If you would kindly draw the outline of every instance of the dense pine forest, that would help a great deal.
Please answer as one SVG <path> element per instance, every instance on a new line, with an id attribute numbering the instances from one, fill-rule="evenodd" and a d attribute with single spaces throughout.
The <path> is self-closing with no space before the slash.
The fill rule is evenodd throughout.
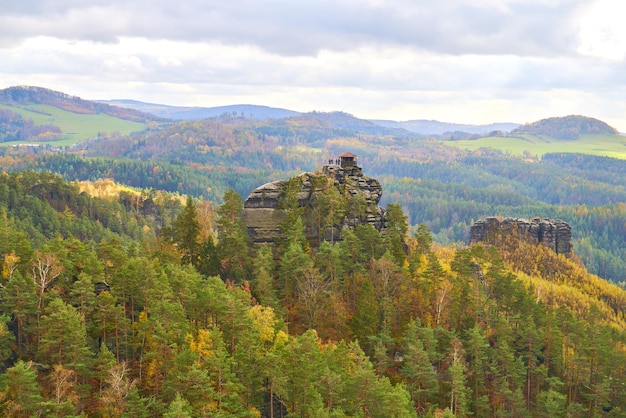
<path id="1" fill-rule="evenodd" d="M 345 113 L 310 113 L 279 119 L 252 120 L 228 113 L 211 119 L 174 122 L 104 106 L 110 115 L 144 121 L 145 130 L 126 135 L 112 130 L 71 146 L 44 145 L 50 139 L 67 134 L 54 125 L 40 125 L 8 109 L 0 114 L 0 141 L 27 137 L 39 146 L 0 146 L 0 416 L 210 417 L 571 417 L 626 416 L 625 283 L 626 259 L 626 162 L 619 159 L 571 153 L 516 155 L 492 149 L 464 150 L 454 147 L 453 135 L 432 138 L 359 120 Z M 377 178 L 382 184 L 387 226 L 382 233 L 365 223 L 341 231 L 341 241 L 308 240 L 312 223 L 332 228 L 362 215 L 363 197 L 331 194 L 320 197 L 333 210 L 302 208 L 288 187 L 279 202 L 286 215 L 276 244 L 253 244 L 243 221 L 243 199 L 261 184 L 320 169 L 322 163 L 346 151 L 356 154 L 365 174 Z M 564 220 L 572 226 L 574 251 L 569 258 L 513 235 L 502 237 L 496 246 L 468 243 L 471 223 L 485 216 L 542 217 Z M 562 131 L 567 138 L 601 131 L 596 121 L 574 117 L 565 124 L 529 124 L 542 135 Z M 10 99 L 10 106 L 60 106 L 41 89 L 26 89 L 30 95 Z M 69 113 L 96 114 L 103 110 L 89 102 L 54 93 Z"/>
<path id="2" fill-rule="evenodd" d="M 444 246 L 434 243 L 430 228 L 423 223 L 411 229 L 400 204 L 388 203 L 389 229 L 384 235 L 365 224 L 344 232 L 341 243 L 313 246 L 304 238 L 305 218 L 298 206 L 287 206 L 289 221 L 284 224 L 278 245 L 252 245 L 242 220 L 243 196 L 227 188 L 217 202 L 148 189 L 134 189 L 109 181 L 70 183 L 48 172 L 24 171 L 0 174 L 0 261 L 3 267 L 0 282 L 0 411 L 3 416 L 199 417 L 203 416 L 280 417 L 322 417 L 509 416 L 513 417 L 624 416 L 626 410 L 625 291 L 587 272 L 579 257 L 567 258 L 513 236 L 496 246 Z"/>

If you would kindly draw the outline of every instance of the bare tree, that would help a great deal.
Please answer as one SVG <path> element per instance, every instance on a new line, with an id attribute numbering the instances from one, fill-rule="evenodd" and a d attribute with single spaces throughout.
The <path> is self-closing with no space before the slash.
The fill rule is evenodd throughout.
<path id="1" fill-rule="evenodd" d="M 39 349 L 40 331 L 40 322 L 44 299 L 44 295 L 46 290 L 51 284 L 63 271 L 63 267 L 53 254 L 36 251 L 33 256 L 32 261 L 32 280 L 36 287 L 38 300 L 37 307 L 37 349 Z"/>
<path id="2" fill-rule="evenodd" d="M 303 308 L 306 324 L 308 329 L 313 329 L 318 326 L 325 307 L 328 301 L 328 295 L 330 288 L 330 282 L 323 277 L 315 268 L 305 268 L 301 277 L 298 278 L 298 296 L 300 304 Z"/>

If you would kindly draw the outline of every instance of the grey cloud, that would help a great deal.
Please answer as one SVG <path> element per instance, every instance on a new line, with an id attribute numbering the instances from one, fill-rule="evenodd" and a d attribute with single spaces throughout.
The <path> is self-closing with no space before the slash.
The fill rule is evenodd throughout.
<path id="1" fill-rule="evenodd" d="M 176 58 L 176 64 L 153 55 L 151 51 L 142 52 L 136 49 L 129 55 L 85 54 L 83 49 L 48 52 L 42 49 L 19 55 L 4 55 L 0 48 L 0 73 L 35 74 L 72 74 L 76 76 L 88 75 L 96 80 L 118 80 L 182 84 L 195 83 L 218 83 L 232 87 L 238 85 L 324 87 L 340 86 L 385 91 L 491 91 L 508 90 L 543 91 L 557 89 L 574 89 L 599 92 L 610 91 L 624 84 L 624 64 L 619 62 L 567 57 L 558 59 L 542 58 L 524 58 L 513 56 L 466 56 L 412 56 L 405 63 L 394 65 L 393 52 L 379 59 L 386 60 L 381 67 L 376 67 L 376 51 L 349 59 L 342 56 L 338 61 L 323 59 L 294 60 L 261 54 L 226 56 L 211 56 L 213 50 L 199 45 L 197 55 L 184 54 Z"/>
<path id="2" fill-rule="evenodd" d="M 250 44 L 280 55 L 314 55 L 323 49 L 343 51 L 370 44 L 396 45 L 449 54 L 504 54 L 514 52 L 521 55 L 548 55 L 574 52 L 576 47 L 576 29 L 570 22 L 571 14 L 583 0 L 542 1 L 511 3 L 501 2 L 499 7 L 485 7 L 461 0 L 401 0 L 382 2 L 383 6 L 374 6 L 365 1 L 349 0 L 329 0 L 307 1 L 283 0 L 256 1 L 248 0 L 215 1 L 197 0 L 180 1 L 162 0 L 96 0 L 88 2 L 77 0 L 35 0 L 27 2 L 13 2 L 0 14 L 0 37 L 44 35 L 68 39 L 87 39 L 103 42 L 113 42 L 120 36 L 197 41 L 217 41 L 229 44 Z"/>

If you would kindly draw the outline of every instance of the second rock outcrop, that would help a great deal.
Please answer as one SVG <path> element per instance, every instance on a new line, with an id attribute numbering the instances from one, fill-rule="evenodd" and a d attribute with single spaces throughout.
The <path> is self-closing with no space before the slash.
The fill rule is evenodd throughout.
<path id="1" fill-rule="evenodd" d="M 530 220 L 522 218 L 505 218 L 501 220 L 495 217 L 488 217 L 475 222 L 472 226 L 470 234 L 470 244 L 481 242 L 493 244 L 506 235 L 517 234 L 520 238 L 524 238 L 539 243 L 544 244 L 558 254 L 570 255 L 572 248 L 572 230 L 570 225 L 566 221 L 548 219 L 536 217 Z"/>

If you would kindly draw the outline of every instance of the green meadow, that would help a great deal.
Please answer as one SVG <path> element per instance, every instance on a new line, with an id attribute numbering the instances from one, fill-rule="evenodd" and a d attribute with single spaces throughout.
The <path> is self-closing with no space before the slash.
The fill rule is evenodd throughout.
<path id="1" fill-rule="evenodd" d="M 130 121 L 103 114 L 82 114 L 66 111 L 52 106 L 37 104 L 21 105 L 17 106 L 13 105 L 0 104 L 0 108 L 9 110 L 20 114 L 26 119 L 32 119 L 36 125 L 52 124 L 59 127 L 62 131 L 63 136 L 61 140 L 48 142 L 36 142 L 39 144 L 47 144 L 57 146 L 67 146 L 91 138 L 97 137 L 99 133 L 109 133 L 118 132 L 122 134 L 143 130 L 146 126 L 144 123 Z M 2 143 L 2 145 L 15 145 L 23 142 L 10 142 Z"/>
<path id="2" fill-rule="evenodd" d="M 621 135 L 601 134 L 603 135 L 581 135 L 578 139 L 572 140 L 557 139 L 545 136 L 526 135 L 518 137 L 487 137 L 474 140 L 464 140 L 444 142 L 444 144 L 466 149 L 474 150 L 482 148 L 491 148 L 500 150 L 506 153 L 518 155 L 535 155 L 539 157 L 546 153 L 565 152 L 580 153 L 626 159 L 626 137 Z"/>

